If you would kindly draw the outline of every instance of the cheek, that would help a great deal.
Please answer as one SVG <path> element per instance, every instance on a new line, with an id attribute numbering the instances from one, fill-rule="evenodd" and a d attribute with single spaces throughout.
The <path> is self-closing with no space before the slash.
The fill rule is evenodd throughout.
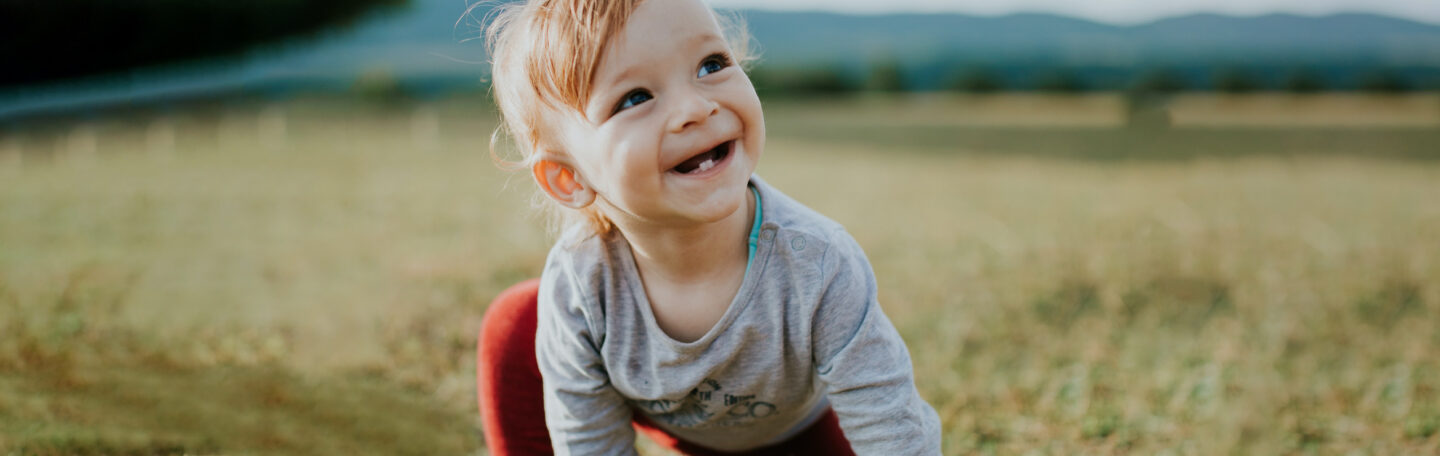
<path id="1" fill-rule="evenodd" d="M 608 142 L 608 149 L 607 171 L 620 186 L 632 187 L 641 183 L 659 168 L 656 150 L 657 144 L 652 140 L 641 135 L 630 135 Z"/>
<path id="2" fill-rule="evenodd" d="M 659 163 L 656 153 L 657 143 L 642 136 L 619 139 L 606 143 L 605 157 L 602 172 L 604 177 L 603 192 L 610 202 L 629 212 L 643 211 L 654 204 L 648 197 L 658 194 L 662 174 L 658 172 Z"/>
<path id="3" fill-rule="evenodd" d="M 763 115 L 759 98 L 748 76 L 742 73 L 740 77 L 734 78 L 734 82 L 727 87 L 727 97 L 734 101 L 735 109 L 745 122 L 747 127 L 754 128 L 759 127 L 763 128 Z"/>
<path id="4" fill-rule="evenodd" d="M 765 139 L 766 131 L 762 107 L 757 95 L 749 81 L 743 78 L 743 85 L 737 88 L 736 99 L 737 99 L 736 110 L 746 129 L 747 142 L 751 143 L 752 154 L 759 153 Z"/>
<path id="5" fill-rule="evenodd" d="M 610 159 L 610 152 L 603 147 L 590 146 L 581 148 L 571 147 L 571 156 L 584 183 L 594 190 L 601 193 L 608 193 L 613 185 L 612 178 L 616 171 Z"/>

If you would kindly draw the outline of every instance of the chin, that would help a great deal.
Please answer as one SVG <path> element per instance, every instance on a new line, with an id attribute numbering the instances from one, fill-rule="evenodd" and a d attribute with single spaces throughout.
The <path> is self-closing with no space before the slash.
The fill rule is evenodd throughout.
<path id="1" fill-rule="evenodd" d="M 681 208 L 691 220 L 704 223 L 711 223 L 720 221 L 733 214 L 738 210 L 745 208 L 748 174 L 742 180 L 737 178 L 738 182 L 728 183 L 704 200 L 685 205 Z"/>

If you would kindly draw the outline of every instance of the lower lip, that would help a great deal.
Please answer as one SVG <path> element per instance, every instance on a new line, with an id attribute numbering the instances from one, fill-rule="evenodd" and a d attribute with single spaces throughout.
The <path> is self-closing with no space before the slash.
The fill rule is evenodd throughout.
<path id="1" fill-rule="evenodd" d="M 677 176 L 687 178 L 705 178 L 720 174 L 737 153 L 737 143 L 733 141 L 728 142 L 728 150 L 723 158 L 714 164 L 711 168 L 701 172 L 695 173 L 680 173 L 673 170 L 668 171 L 668 173 Z"/>

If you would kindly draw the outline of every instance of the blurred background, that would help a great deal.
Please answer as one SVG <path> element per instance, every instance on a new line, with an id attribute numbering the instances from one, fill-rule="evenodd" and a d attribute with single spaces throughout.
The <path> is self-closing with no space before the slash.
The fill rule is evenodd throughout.
<path id="1" fill-rule="evenodd" d="M 765 105 L 769 139 L 759 174 L 795 198 L 844 224 L 867 251 L 880 282 L 882 303 L 911 348 L 920 390 L 943 417 L 945 454 L 1437 454 L 1440 450 L 1440 26 L 1440 9 L 1427 0 L 1089 2 L 892 0 L 887 2 L 715 0 L 712 5 L 744 19 L 760 57 L 747 70 Z M 72 0 L 64 2 L 2 0 L 0 9 L 0 287 L 0 452 L 19 454 L 484 454 L 474 393 L 474 337 L 489 299 L 511 284 L 538 275 L 552 239 L 530 207 L 531 183 L 494 166 L 488 144 L 498 118 L 488 96 L 482 28 L 493 4 L 448 0 Z"/>

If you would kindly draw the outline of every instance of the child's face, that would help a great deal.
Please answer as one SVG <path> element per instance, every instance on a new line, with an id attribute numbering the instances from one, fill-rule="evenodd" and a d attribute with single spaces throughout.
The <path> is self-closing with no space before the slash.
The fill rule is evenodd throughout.
<path id="1" fill-rule="evenodd" d="M 765 137 L 761 106 L 750 80 L 732 60 L 729 48 L 707 7 L 698 0 L 647 0 L 633 12 L 626 25 L 606 47 L 582 121 L 565 122 L 564 143 L 581 177 L 604 201 L 600 209 L 613 220 L 626 219 L 673 226 L 718 221 L 744 205 L 748 178 L 755 168 L 763 148 Z"/>

